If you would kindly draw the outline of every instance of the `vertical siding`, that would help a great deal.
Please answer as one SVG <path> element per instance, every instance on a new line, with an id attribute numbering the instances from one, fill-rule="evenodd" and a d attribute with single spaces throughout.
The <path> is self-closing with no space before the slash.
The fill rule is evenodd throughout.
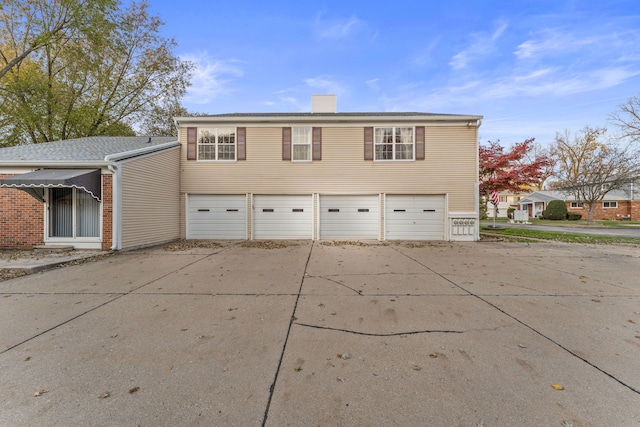
<path id="1" fill-rule="evenodd" d="M 122 167 L 122 249 L 155 244 L 175 239 L 181 235 L 180 224 L 184 223 L 181 219 L 179 189 L 179 158 L 180 150 L 175 149 L 124 163 Z"/>

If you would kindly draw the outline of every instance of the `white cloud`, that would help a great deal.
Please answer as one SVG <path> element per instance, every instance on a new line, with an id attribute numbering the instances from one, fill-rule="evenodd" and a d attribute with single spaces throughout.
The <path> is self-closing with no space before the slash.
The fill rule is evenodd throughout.
<path id="1" fill-rule="evenodd" d="M 368 87 L 375 90 L 379 90 L 379 84 L 378 84 L 380 80 L 379 78 L 373 78 L 375 79 L 371 79 L 365 82 Z"/>
<path id="2" fill-rule="evenodd" d="M 192 61 L 195 65 L 190 86 L 185 97 L 185 102 L 197 105 L 204 105 L 222 96 L 230 91 L 230 83 L 243 75 L 242 62 L 234 59 L 221 60 L 210 57 L 207 52 L 198 52 L 180 56 L 184 60 Z"/>
<path id="3" fill-rule="evenodd" d="M 470 46 L 453 56 L 449 64 L 454 70 L 458 70 L 466 68 L 471 61 L 487 56 L 495 51 L 495 43 L 503 34 L 507 30 L 508 24 L 504 23 L 491 33 L 477 33 L 471 34 L 474 40 Z"/>
<path id="4" fill-rule="evenodd" d="M 354 15 L 348 18 L 324 19 L 323 18 L 322 14 L 318 14 L 315 21 L 314 27 L 314 31 L 317 37 L 321 39 L 334 39 L 334 40 L 346 38 L 358 32 L 363 26 L 365 23 Z"/>

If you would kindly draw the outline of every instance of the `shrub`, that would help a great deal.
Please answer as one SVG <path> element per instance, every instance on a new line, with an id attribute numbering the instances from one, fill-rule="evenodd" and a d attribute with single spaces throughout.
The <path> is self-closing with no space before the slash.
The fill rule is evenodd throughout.
<path id="1" fill-rule="evenodd" d="M 568 214 L 566 204 L 561 200 L 552 200 L 547 206 L 544 212 L 544 218 L 551 220 L 565 220 Z"/>
<path id="2" fill-rule="evenodd" d="M 567 219 L 571 221 L 577 221 L 582 219 L 582 214 L 577 212 L 568 212 L 567 215 Z"/>
<path id="3" fill-rule="evenodd" d="M 507 216 L 509 219 L 513 219 L 514 218 L 514 214 L 515 208 L 511 208 L 511 207 L 507 209 Z"/>

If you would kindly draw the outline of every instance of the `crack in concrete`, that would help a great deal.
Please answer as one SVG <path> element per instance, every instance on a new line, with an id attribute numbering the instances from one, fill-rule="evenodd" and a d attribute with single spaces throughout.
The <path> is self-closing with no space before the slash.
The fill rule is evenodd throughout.
<path id="1" fill-rule="evenodd" d="M 572 356 L 590 366 L 608 377 L 636 394 L 640 394 L 640 390 L 636 389 L 631 385 L 626 383 L 620 379 L 579 355 L 557 341 L 546 335 L 494 304 L 477 294 L 470 291 L 427 266 L 421 262 L 395 248 L 394 250 L 402 255 L 441 277 L 460 289 L 483 302 L 523 326 L 560 348 Z"/>
<path id="2" fill-rule="evenodd" d="M 363 293 L 347 285 L 336 280 L 330 278 L 326 276 L 307 276 L 305 277 L 314 278 L 318 278 L 326 280 L 337 284 L 351 290 L 362 297 Z"/>
<path id="3" fill-rule="evenodd" d="M 317 329 L 334 331 L 366 336 L 383 337 L 401 336 L 408 335 L 427 334 L 434 333 L 457 334 L 461 334 L 465 331 L 449 330 L 426 330 L 410 331 L 391 333 L 371 333 L 356 331 L 345 329 L 328 327 L 316 325 L 307 324 L 296 322 L 295 321 L 295 325 Z"/>
<path id="4" fill-rule="evenodd" d="M 282 365 L 292 327 L 296 318 L 295 316 L 300 298 L 302 294 L 302 289 L 309 264 L 315 243 L 313 240 L 310 246 L 308 255 L 298 290 L 292 313 L 290 317 L 289 323 L 282 349 L 272 384 L 269 389 L 269 395 L 264 414 L 262 423 L 262 427 L 265 427 L 269 414 L 271 404 Z"/>

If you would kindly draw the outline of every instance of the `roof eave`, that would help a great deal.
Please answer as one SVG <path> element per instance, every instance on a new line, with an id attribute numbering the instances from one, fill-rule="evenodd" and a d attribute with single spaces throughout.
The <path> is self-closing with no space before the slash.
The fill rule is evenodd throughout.
<path id="1" fill-rule="evenodd" d="M 66 160 L 62 161 L 55 161 L 49 160 L 45 161 L 41 160 L 13 160 L 9 161 L 0 161 L 0 167 L 33 167 L 31 166 L 40 167 L 69 167 L 73 168 L 80 167 L 106 167 L 110 163 L 103 161 L 97 161 L 93 160 L 89 161 L 70 161 Z"/>
<path id="2" fill-rule="evenodd" d="M 315 123 L 366 123 L 389 122 L 444 122 L 470 124 L 474 126 L 478 126 L 483 117 L 474 115 L 403 115 L 331 115 L 324 114 L 320 115 L 302 115 L 262 116 L 258 115 L 216 116 L 182 117 L 177 117 L 174 119 L 177 125 L 187 124 L 208 123 L 249 123 L 253 124 L 268 123 L 314 122 Z"/>

